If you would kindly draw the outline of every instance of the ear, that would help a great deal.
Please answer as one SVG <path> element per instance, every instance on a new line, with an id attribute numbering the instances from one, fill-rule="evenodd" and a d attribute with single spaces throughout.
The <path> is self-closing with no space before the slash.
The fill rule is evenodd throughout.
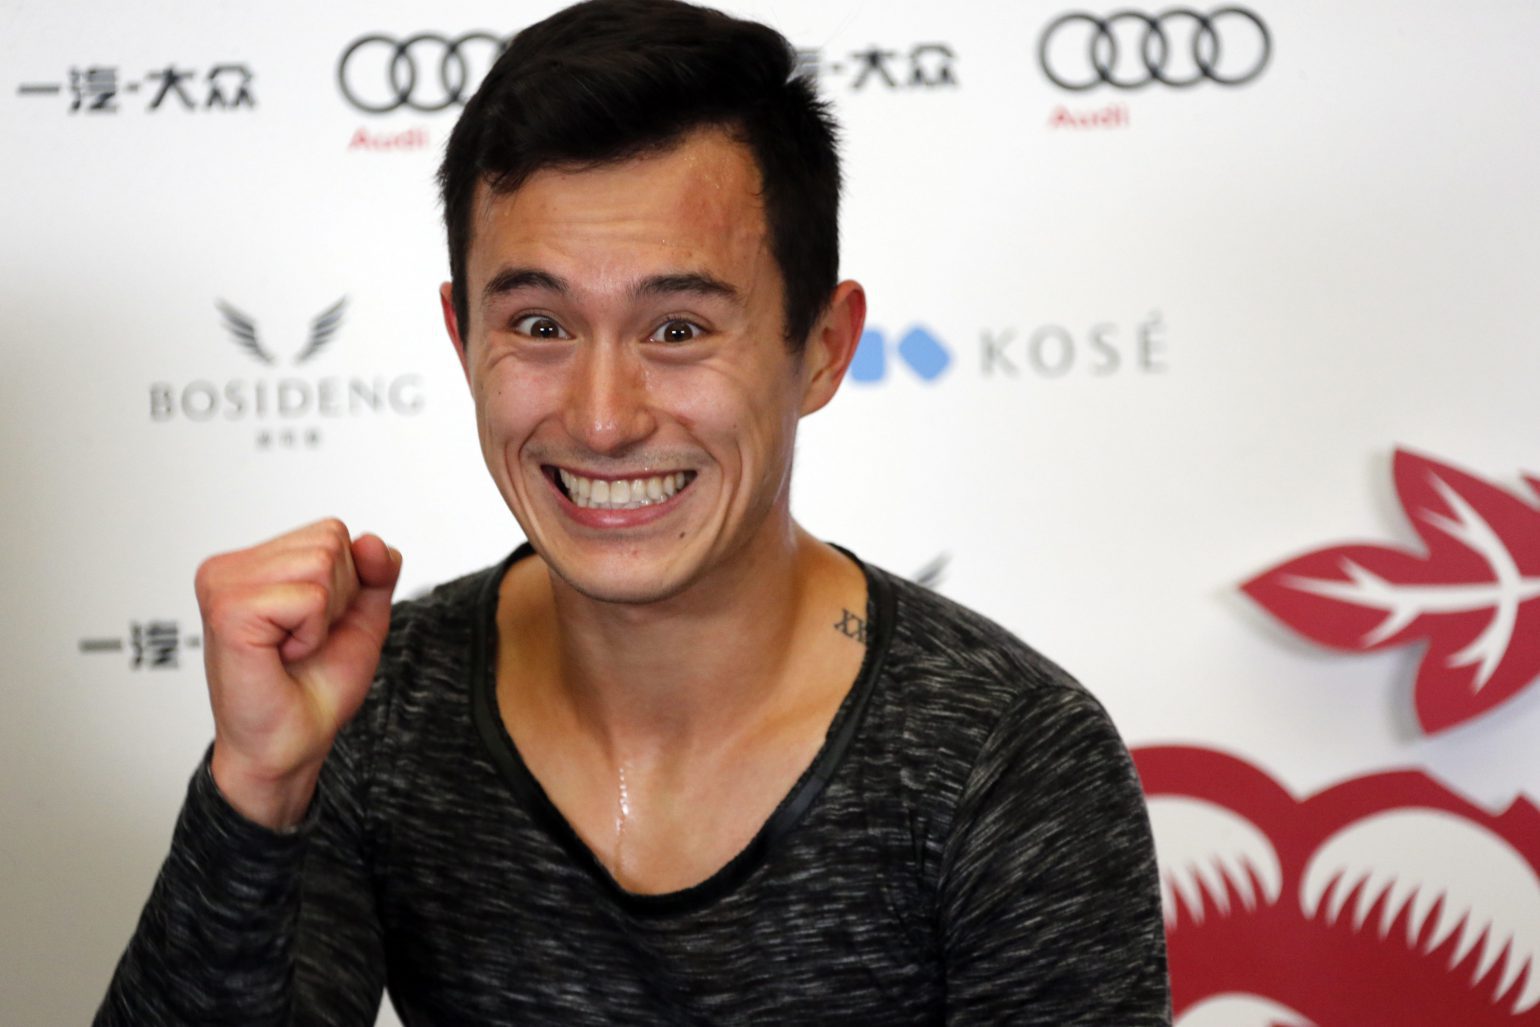
<path id="1" fill-rule="evenodd" d="M 832 399 L 843 379 L 862 335 L 866 311 L 866 299 L 863 287 L 853 280 L 845 280 L 837 286 L 829 303 L 807 340 L 802 356 L 804 383 L 803 398 L 800 414 L 805 416 L 819 410 Z"/>
<path id="2" fill-rule="evenodd" d="M 441 307 L 446 331 L 454 347 L 463 371 L 469 381 L 469 372 L 465 345 L 453 301 L 452 282 L 443 282 L 440 288 Z"/>

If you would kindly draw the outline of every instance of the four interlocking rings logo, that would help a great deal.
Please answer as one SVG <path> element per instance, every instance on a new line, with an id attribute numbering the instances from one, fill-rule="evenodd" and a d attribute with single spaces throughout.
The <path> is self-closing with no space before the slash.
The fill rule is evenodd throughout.
<path id="1" fill-rule="evenodd" d="M 1179 88 L 1192 86 L 1205 79 L 1230 87 L 1252 81 L 1263 71 L 1271 55 L 1271 35 L 1259 16 L 1244 7 L 1221 7 L 1206 15 L 1189 8 L 1171 8 L 1153 15 L 1125 9 L 1103 18 L 1080 12 L 1060 16 L 1046 26 L 1039 41 L 1038 58 L 1045 75 L 1055 84 L 1066 90 L 1085 91 L 1104 83 L 1120 89 L 1134 89 L 1156 82 Z M 1230 56 L 1222 55 L 1222 36 Z M 1178 45 L 1185 37 L 1189 44 L 1184 48 Z"/>
<path id="2" fill-rule="evenodd" d="M 489 32 L 469 32 L 454 38 L 431 32 L 422 32 L 400 39 L 380 34 L 365 35 L 352 42 L 341 54 L 337 68 L 338 84 L 345 98 L 355 107 L 368 113 L 383 114 L 405 107 L 425 113 L 441 111 L 468 99 L 508 41 Z"/>

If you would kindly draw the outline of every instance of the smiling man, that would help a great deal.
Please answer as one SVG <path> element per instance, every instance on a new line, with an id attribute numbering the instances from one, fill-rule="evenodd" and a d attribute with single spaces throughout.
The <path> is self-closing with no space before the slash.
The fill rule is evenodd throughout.
<path id="1" fill-rule="evenodd" d="M 488 470 L 528 540 L 499 565 L 390 608 L 401 557 L 378 539 L 327 521 L 204 563 L 198 577 L 216 741 L 194 779 L 164 868 L 97 1022 L 370 1024 L 385 988 L 404 1023 L 989 1023 L 1143 1025 L 1169 1022 L 1158 886 L 1144 805 L 1126 751 L 1099 704 L 1059 669 L 991 622 L 811 537 L 790 517 L 789 494 L 797 422 L 833 398 L 860 337 L 866 302 L 859 284 L 837 280 L 838 166 L 831 123 L 781 37 L 763 26 L 666 0 L 596 0 L 521 31 L 466 108 L 440 170 L 453 279 L 440 290 L 445 322 L 474 399 Z"/>

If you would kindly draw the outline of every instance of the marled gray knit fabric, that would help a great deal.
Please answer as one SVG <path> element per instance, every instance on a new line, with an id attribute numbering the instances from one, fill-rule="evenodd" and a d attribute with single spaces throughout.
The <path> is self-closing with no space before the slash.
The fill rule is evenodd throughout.
<path id="1" fill-rule="evenodd" d="M 1127 753 L 1100 705 L 1059 669 L 996 625 L 930 592 L 869 567 L 869 644 L 864 672 L 834 720 L 825 749 L 748 850 L 703 885 L 665 897 L 624 894 L 580 844 L 518 761 L 492 706 L 488 631 L 501 565 L 397 606 L 379 677 L 366 705 L 337 742 L 302 830 L 281 836 L 247 823 L 219 797 L 205 765 L 194 775 L 167 860 L 97 1019 L 97 1024 L 372 1024 L 385 985 L 404 1024 L 1000 1023 L 1134 1027 L 1170 1023 L 1156 867 L 1144 804 Z"/>

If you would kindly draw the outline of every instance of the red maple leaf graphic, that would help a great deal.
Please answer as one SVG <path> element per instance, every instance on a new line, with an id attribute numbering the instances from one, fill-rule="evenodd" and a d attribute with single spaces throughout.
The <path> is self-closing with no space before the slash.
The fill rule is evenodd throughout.
<path id="1" fill-rule="evenodd" d="M 1400 504 L 1426 547 L 1426 554 L 1389 546 L 1355 543 L 1315 550 L 1269 570 L 1241 586 L 1255 601 L 1294 630 L 1320 644 L 1348 651 L 1375 650 L 1427 640 L 1414 688 L 1416 717 L 1429 735 L 1463 722 L 1504 702 L 1540 676 L 1540 510 L 1528 500 L 1457 469 L 1399 449 L 1394 457 L 1394 477 Z M 1540 496 L 1540 479 L 1525 477 L 1527 484 Z"/>

